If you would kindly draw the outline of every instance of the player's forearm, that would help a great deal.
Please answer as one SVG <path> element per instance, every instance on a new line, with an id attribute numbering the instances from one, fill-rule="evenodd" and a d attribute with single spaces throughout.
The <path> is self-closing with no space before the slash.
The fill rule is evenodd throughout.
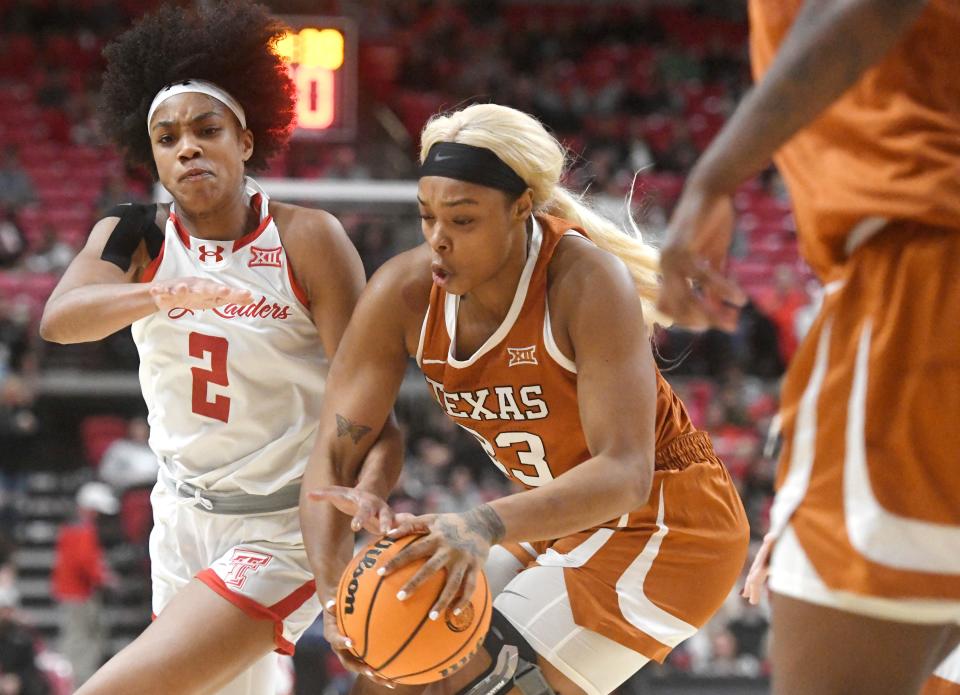
<path id="1" fill-rule="evenodd" d="M 403 439 L 395 418 L 392 412 L 380 434 L 378 439 L 367 454 L 360 469 L 355 486 L 360 489 L 373 493 L 382 499 L 387 500 L 397 483 L 403 466 Z"/>
<path id="2" fill-rule="evenodd" d="M 503 541 L 530 541 L 552 539 L 578 532 L 609 521 L 644 505 L 649 497 L 653 467 L 637 465 L 636 457 L 626 460 L 600 455 L 580 464 L 544 486 L 498 499 L 488 504 L 503 522 Z"/>
<path id="3" fill-rule="evenodd" d="M 310 491 L 333 485 L 349 484 L 342 481 L 329 442 L 331 435 L 321 429 L 302 480 L 299 513 L 302 533 L 308 560 L 317 582 L 318 592 L 323 601 L 333 598 L 339 575 L 350 559 L 354 535 L 350 528 L 350 519 L 330 504 L 311 500 L 307 496 Z"/>
<path id="4" fill-rule="evenodd" d="M 307 499 L 305 495 L 308 488 L 304 484 L 300 502 L 300 514 L 301 526 L 307 557 L 316 580 L 318 596 L 325 602 L 335 597 L 339 579 L 352 556 L 354 541 L 354 534 L 350 527 L 350 517 L 339 512 L 333 505 L 320 503 Z"/>
<path id="5" fill-rule="evenodd" d="M 314 448 L 302 479 L 300 503 L 301 529 L 309 562 L 316 579 L 321 598 L 327 600 L 333 596 L 342 571 L 352 556 L 354 533 L 350 526 L 350 517 L 336 509 L 332 504 L 309 499 L 308 492 L 332 486 L 354 487 L 357 483 L 357 476 L 366 455 L 373 455 L 379 445 L 379 455 L 384 454 L 392 438 L 388 434 L 384 444 L 380 445 L 380 440 L 368 449 L 363 440 L 371 438 L 369 427 L 366 434 L 357 429 L 358 425 L 337 414 L 331 419 L 325 410 Z M 383 429 L 396 428 L 391 419 Z"/>
<path id="6" fill-rule="evenodd" d="M 731 118 L 691 172 L 690 180 L 712 191 L 729 192 L 767 165 L 775 152 L 797 132 L 812 122 L 890 50 L 918 16 L 928 0 L 807 0 L 782 44 L 769 70 L 742 101 Z"/>
<path id="7" fill-rule="evenodd" d="M 95 341 L 106 337 L 142 318 L 154 313 L 157 308 L 147 283 L 106 284 L 77 287 L 50 299 L 45 307 L 40 324 L 40 335 L 47 341 L 66 344 Z"/>

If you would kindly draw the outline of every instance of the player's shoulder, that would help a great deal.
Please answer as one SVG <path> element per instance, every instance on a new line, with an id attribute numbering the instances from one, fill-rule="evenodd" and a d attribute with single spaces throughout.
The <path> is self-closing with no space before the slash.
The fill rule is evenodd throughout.
<path id="1" fill-rule="evenodd" d="M 547 271 L 552 296 L 555 290 L 562 294 L 577 297 L 589 296 L 598 290 L 609 291 L 617 287 L 633 290 L 633 282 L 626 264 L 619 258 L 579 234 L 567 234 L 559 240 L 550 261 Z"/>
<path id="2" fill-rule="evenodd" d="M 429 305 L 431 289 L 433 285 L 431 270 L 431 251 L 425 243 L 396 255 L 384 263 L 369 280 L 369 292 L 384 302 L 396 307 L 406 315 L 422 317 Z"/>
<path id="3" fill-rule="evenodd" d="M 341 223 L 335 216 L 325 210 L 305 207 L 293 204 L 270 201 L 270 211 L 285 246 L 314 246 L 320 244 L 339 244 L 349 241 Z"/>

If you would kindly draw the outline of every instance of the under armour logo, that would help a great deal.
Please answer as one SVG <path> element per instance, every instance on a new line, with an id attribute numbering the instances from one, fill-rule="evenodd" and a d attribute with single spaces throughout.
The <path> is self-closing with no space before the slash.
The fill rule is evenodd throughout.
<path id="1" fill-rule="evenodd" d="M 209 258 L 213 258 L 215 262 L 223 262 L 223 257 L 224 247 L 217 245 L 214 250 L 208 250 L 205 245 L 200 245 L 198 248 L 201 262 L 207 262 Z"/>
<path id="2" fill-rule="evenodd" d="M 272 559 L 271 555 L 239 548 L 233 550 L 233 555 L 230 561 L 231 567 L 224 579 L 224 583 L 238 589 L 242 588 L 247 579 L 248 572 L 256 572 L 262 567 L 268 564 Z"/>
<path id="3" fill-rule="evenodd" d="M 251 246 L 251 258 L 248 263 L 248 267 L 266 266 L 279 268 L 282 267 L 281 256 L 283 247 L 279 247 L 267 249 Z"/>
<path id="4" fill-rule="evenodd" d="M 535 356 L 536 345 L 521 347 L 517 348 L 507 347 L 510 359 L 509 360 L 508 367 L 526 364 L 535 365 L 539 364 Z"/>

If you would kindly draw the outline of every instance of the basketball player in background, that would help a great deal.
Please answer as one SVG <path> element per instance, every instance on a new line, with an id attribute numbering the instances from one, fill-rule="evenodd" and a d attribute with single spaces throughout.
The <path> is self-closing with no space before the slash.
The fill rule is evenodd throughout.
<path id="1" fill-rule="evenodd" d="M 772 602 L 774 692 L 783 695 L 851 693 L 914 693 L 960 638 L 960 431 L 955 422 L 960 406 L 960 166 L 960 6 L 948 0 L 750 1 L 751 47 L 758 83 L 693 169 L 671 221 L 663 252 L 664 292 L 659 306 L 683 325 L 731 327 L 740 298 L 722 277 L 733 226 L 732 193 L 774 157 L 793 197 L 802 254 L 825 283 L 824 306 L 791 365 L 782 392 L 784 448 L 770 530 L 745 591 L 756 602 L 768 564 Z"/>
<path id="2" fill-rule="evenodd" d="M 320 611 L 298 524 L 299 482 L 313 443 L 324 382 L 325 357 L 335 352 L 364 281 L 360 260 L 337 220 L 325 212 L 273 202 L 245 172 L 260 167 L 286 143 L 293 117 L 294 89 L 272 45 L 285 29 L 257 4 L 235 0 L 210 3 L 195 11 L 168 6 L 145 18 L 105 50 L 108 65 L 103 80 L 104 126 L 134 164 L 150 166 L 174 199 L 170 206 L 120 206 L 98 222 L 47 303 L 40 328 L 44 338 L 61 343 L 92 342 L 130 325 L 141 357 L 140 377 L 151 426 L 150 444 L 160 461 L 160 475 L 151 497 L 156 521 L 150 540 L 155 622 L 78 690 L 81 695 L 224 693 L 258 695 L 273 693 L 274 650 L 287 653 Z M 390 425 L 376 452 L 400 456 L 396 430 Z"/>
<path id="3" fill-rule="evenodd" d="M 656 251 L 592 211 L 559 184 L 566 152 L 536 119 L 510 108 L 484 103 L 432 119 L 422 132 L 419 204 L 426 243 L 389 261 L 372 279 L 355 312 L 333 364 L 317 442 L 302 486 L 314 499 L 329 500 L 370 530 L 428 534 L 388 564 L 389 572 L 421 556 L 430 560 L 401 591 L 410 595 L 431 574 L 445 569 L 447 581 L 430 614 L 432 619 L 463 609 L 484 565 L 495 600 L 493 625 L 482 653 L 439 685 L 443 692 L 509 690 L 515 683 L 536 684 L 537 692 L 609 694 L 650 660 L 661 662 L 673 647 L 696 632 L 725 600 L 741 569 L 748 541 L 747 523 L 737 492 L 705 433 L 697 431 L 654 363 L 649 334 L 658 289 Z M 402 381 L 408 356 L 416 357 L 431 393 L 453 421 L 474 435 L 499 470 L 526 490 L 458 514 L 393 517 L 384 502 L 398 473 L 378 478 L 361 469 L 359 487 L 349 488 L 364 451 L 385 422 Z M 301 504 L 302 528 L 323 601 L 333 602 L 340 574 L 350 558 L 349 518 L 329 505 L 306 500 Z M 351 657 L 333 619 L 327 618 L 327 636 L 349 668 L 365 668 Z M 521 661 L 505 671 L 495 667 L 511 649 L 519 649 Z"/>

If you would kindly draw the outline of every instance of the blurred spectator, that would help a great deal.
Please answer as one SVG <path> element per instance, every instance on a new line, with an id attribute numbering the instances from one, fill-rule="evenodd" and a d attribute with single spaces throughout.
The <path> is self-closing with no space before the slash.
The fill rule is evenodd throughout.
<path id="1" fill-rule="evenodd" d="M 33 351 L 34 335 L 31 323 L 31 312 L 29 300 L 21 296 L 12 298 L 0 297 L 0 384 L 9 373 L 31 374 L 35 368 Z"/>
<path id="2" fill-rule="evenodd" d="M 736 331 L 734 337 L 739 343 L 737 351 L 742 357 L 740 363 L 743 369 L 749 374 L 763 378 L 774 379 L 782 375 L 785 368 L 785 360 L 781 357 L 778 327 L 751 299 L 741 310 Z"/>
<path id="3" fill-rule="evenodd" d="M 107 648 L 105 627 L 101 622 L 101 608 L 100 591 L 106 587 L 117 587 L 118 581 L 106 564 L 97 529 L 97 517 L 101 514 L 116 514 L 119 510 L 119 503 L 108 486 L 100 482 L 90 482 L 81 486 L 76 495 L 76 519 L 62 526 L 58 535 L 52 579 L 52 594 L 61 605 L 61 650 L 73 665 L 75 685 L 79 687 L 97 670 L 104 660 Z"/>
<path id="4" fill-rule="evenodd" d="M 777 327 L 779 350 L 781 358 L 785 364 L 789 362 L 797 348 L 798 342 L 795 318 L 797 311 L 808 304 L 810 300 L 798 278 L 796 272 L 792 267 L 785 265 L 779 265 L 773 270 L 774 288 L 773 295 L 770 300 L 769 315 Z"/>
<path id="5" fill-rule="evenodd" d="M 19 601 L 19 593 L 16 586 L 16 569 L 13 561 L 15 546 L 10 538 L 0 531 L 0 606 L 16 607 Z"/>
<path id="6" fill-rule="evenodd" d="M 15 584 L 15 568 L 13 564 L 14 544 L 0 533 L 0 695 L 46 695 L 49 691 L 46 680 L 38 668 L 37 661 L 39 645 L 36 635 L 17 616 L 17 605 L 20 597 Z"/>
<path id="7" fill-rule="evenodd" d="M 364 224 L 358 231 L 359 238 L 358 240 L 365 272 L 368 278 L 384 263 L 392 257 L 394 253 L 387 230 L 381 222 L 370 222 Z"/>
<path id="8" fill-rule="evenodd" d="M 456 466 L 450 472 L 447 483 L 441 487 L 437 487 L 434 493 L 428 500 L 427 513 L 457 513 L 466 511 L 483 503 L 483 499 L 477 487 L 470 470 L 464 466 Z"/>
<path id="9" fill-rule="evenodd" d="M 15 213 L 13 208 L 4 203 L 0 202 L 0 269 L 11 268 L 15 266 L 24 253 L 27 247 L 26 240 L 17 222 Z"/>
<path id="10" fill-rule="evenodd" d="M 50 69 L 46 73 L 43 83 L 37 91 L 36 96 L 36 100 L 39 105 L 51 109 L 61 109 L 65 104 L 70 93 L 67 82 L 67 76 L 65 71 L 61 69 Z"/>
<path id="11" fill-rule="evenodd" d="M 104 217 L 107 212 L 116 205 L 126 203 L 149 203 L 147 196 L 141 191 L 131 186 L 125 177 L 121 174 L 113 174 L 107 178 L 94 205 L 95 215 L 97 219 Z"/>
<path id="12" fill-rule="evenodd" d="M 133 488 L 150 488 L 157 482 L 158 464 L 156 456 L 148 446 L 149 428 L 146 420 L 140 417 L 130 419 L 128 425 L 127 436 L 112 442 L 105 451 L 99 465 L 98 472 L 100 479 L 108 484 L 115 490 L 120 492 Z"/>
<path id="13" fill-rule="evenodd" d="M 36 199 L 36 193 L 33 183 L 21 166 L 17 148 L 13 145 L 8 145 L 4 149 L 0 166 L 0 203 L 13 206 L 21 205 Z"/>
<path id="14" fill-rule="evenodd" d="M 344 145 L 333 148 L 328 157 L 328 163 L 320 178 L 337 180 L 366 179 L 370 178 L 370 173 L 368 168 L 357 161 L 357 155 L 356 148 Z"/>
<path id="15" fill-rule="evenodd" d="M 26 257 L 23 264 L 28 271 L 36 273 L 52 273 L 61 276 L 78 251 L 58 236 L 56 228 L 51 223 L 44 223 L 41 238 L 35 250 Z"/>
<path id="16" fill-rule="evenodd" d="M 23 476 L 33 458 L 34 450 L 40 430 L 39 421 L 32 408 L 33 395 L 25 381 L 19 375 L 7 374 L 0 382 L 0 450 L 3 454 L 0 458 L 0 523 L 0 528 L 13 528 L 17 518 L 17 503 L 23 492 Z"/>
<path id="17" fill-rule="evenodd" d="M 47 680 L 38 668 L 37 661 L 39 650 L 37 635 L 17 617 L 14 606 L 9 602 L 11 595 L 0 592 L 0 695 L 48 695 L 50 690 Z"/>
<path id="18" fill-rule="evenodd" d="M 152 508 L 150 500 L 151 491 L 157 480 L 158 462 L 155 453 L 148 447 L 149 427 L 144 417 L 131 418 L 128 424 L 127 436 L 113 441 L 105 451 L 99 464 L 98 475 L 120 495 L 121 502 L 120 521 L 126 539 L 145 550 L 153 523 Z"/>

